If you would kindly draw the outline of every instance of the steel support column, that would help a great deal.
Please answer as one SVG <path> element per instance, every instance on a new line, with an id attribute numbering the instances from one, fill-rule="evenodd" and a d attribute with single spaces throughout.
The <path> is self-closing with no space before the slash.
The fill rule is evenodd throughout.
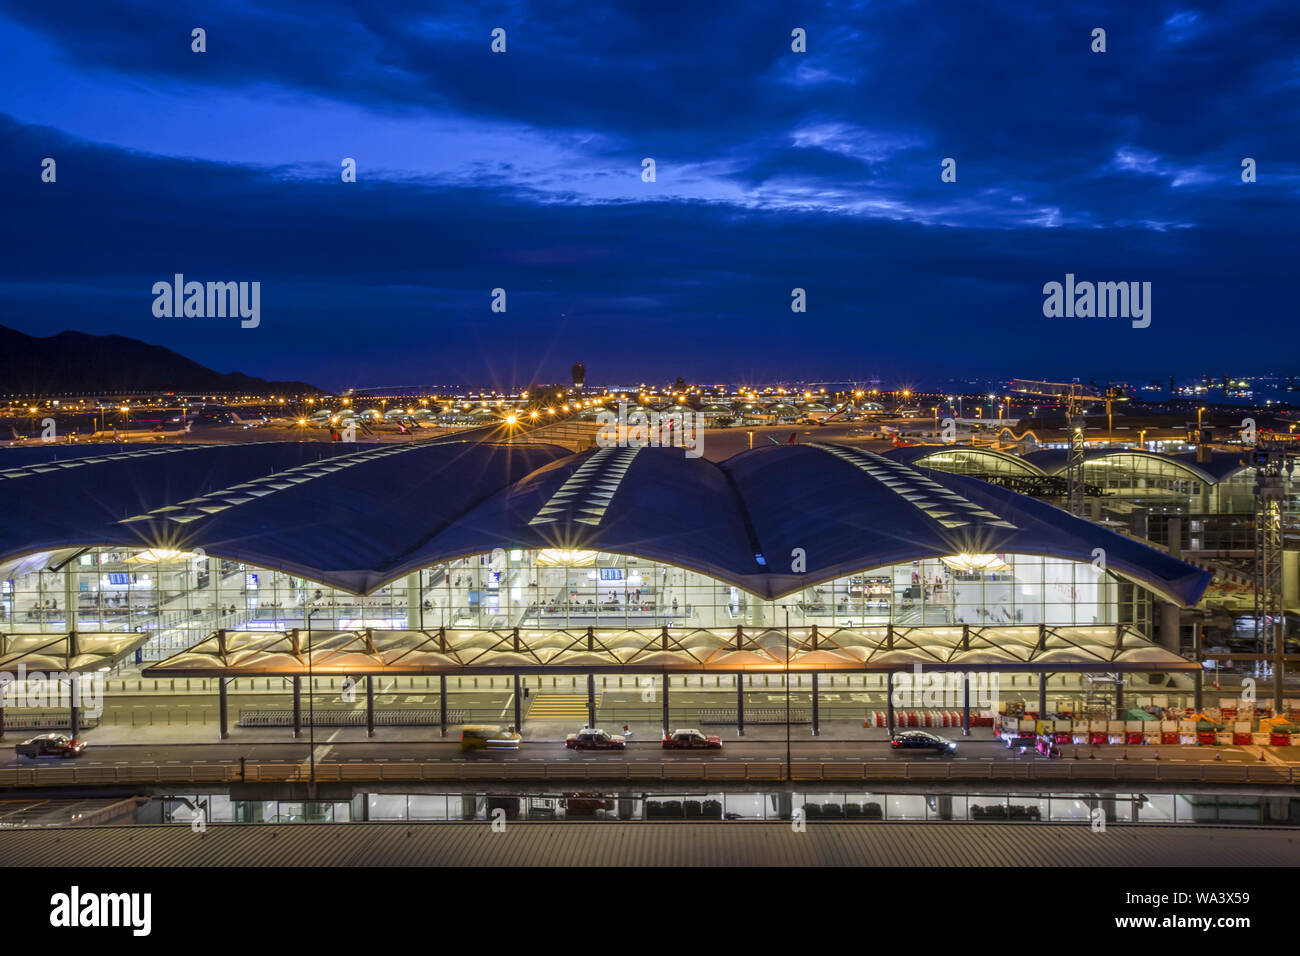
<path id="1" fill-rule="evenodd" d="M 228 736 L 228 708 L 227 679 L 223 677 L 218 677 L 219 703 L 219 739 L 226 739 Z"/>
<path id="2" fill-rule="evenodd" d="M 80 710 L 79 706 L 80 696 L 80 677 L 75 673 L 69 678 L 70 692 L 70 734 L 74 739 L 78 736 L 80 729 Z"/>
<path id="3" fill-rule="evenodd" d="M 1203 684 L 1202 669 L 1198 669 L 1192 676 L 1193 686 L 1194 708 L 1198 714 L 1201 713 L 1203 704 Z"/>
<path id="4" fill-rule="evenodd" d="M 893 736 L 895 729 L 895 714 L 893 696 L 893 673 L 891 670 L 887 675 L 886 689 L 887 695 L 887 728 L 890 735 Z"/>
<path id="5" fill-rule="evenodd" d="M 1124 676 L 1122 672 L 1117 675 L 1116 688 L 1116 719 L 1125 719 L 1122 717 L 1124 704 L 1123 699 Z"/>
<path id="6" fill-rule="evenodd" d="M 1159 643 L 1165 649 L 1175 654 L 1179 654 L 1181 643 L 1180 639 L 1181 617 L 1180 609 L 1175 605 L 1169 602 L 1162 602 L 1160 606 L 1159 629 Z"/>
<path id="7" fill-rule="evenodd" d="M 1280 620 L 1276 625 L 1280 635 L 1275 638 L 1275 646 L 1279 649 L 1275 657 L 1273 671 L 1273 702 L 1274 714 L 1284 714 L 1284 686 L 1283 681 L 1285 665 L 1281 649 L 1285 640 L 1280 636 L 1281 624 Z"/>
<path id="8" fill-rule="evenodd" d="M 744 674 L 738 671 L 735 675 L 737 694 L 737 736 L 744 736 Z"/>
<path id="9" fill-rule="evenodd" d="M 1039 672 L 1038 677 L 1038 716 L 1040 720 L 1046 719 L 1047 711 L 1047 687 L 1046 689 L 1047 677 L 1046 672 Z"/>
<path id="10" fill-rule="evenodd" d="M 663 673 L 663 679 L 662 691 L 662 716 L 663 734 L 667 735 L 670 731 L 669 724 L 670 707 L 669 704 L 669 677 L 667 673 Z"/>
<path id="11" fill-rule="evenodd" d="M 366 715 L 367 737 L 374 737 L 374 679 L 372 675 L 366 675 Z"/>
<path id="12" fill-rule="evenodd" d="M 587 674 L 587 708 L 588 716 L 587 727 L 596 727 L 595 679 L 594 674 Z"/>
<path id="13" fill-rule="evenodd" d="M 292 677 L 293 706 L 293 737 L 296 739 L 301 736 L 301 677 Z"/>
<path id="14" fill-rule="evenodd" d="M 971 673 L 967 672 L 963 674 L 963 701 L 962 724 L 963 736 L 969 736 L 971 724 L 970 719 L 970 693 Z"/>
<path id="15" fill-rule="evenodd" d="M 813 673 L 811 676 L 811 687 L 812 701 L 811 705 L 812 725 L 812 736 L 819 736 L 820 732 L 819 719 L 819 674 Z"/>
<path id="16" fill-rule="evenodd" d="M 514 731 L 521 733 L 522 721 L 522 696 L 521 679 L 519 673 L 514 673 Z"/>
<path id="17" fill-rule="evenodd" d="M 447 679 L 445 674 L 440 675 L 440 736 L 445 737 L 447 733 Z"/>

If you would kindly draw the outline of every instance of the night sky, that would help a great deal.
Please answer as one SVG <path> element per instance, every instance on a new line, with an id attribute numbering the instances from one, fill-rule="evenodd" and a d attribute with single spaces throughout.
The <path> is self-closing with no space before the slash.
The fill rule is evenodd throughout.
<path id="1" fill-rule="evenodd" d="M 107 2 L 88 4 L 0 2 L 0 197 L 6 216 L 0 270 L 0 323 L 43 336 L 66 329 L 124 334 L 167 346 L 218 370 L 306 380 L 328 388 L 436 383 L 512 384 L 561 379 L 579 358 L 593 383 L 868 378 L 921 385 L 956 376 L 1166 379 L 1170 375 L 1300 373 L 1295 285 L 1300 244 L 1300 5 L 1291 0 L 1188 5 L 1155 2 L 839 3 L 473 3 Z M 196 281 L 261 281 L 261 326 L 242 330 L 237 319 L 154 317 L 152 285 L 179 272 Z M 1044 318 L 1043 283 L 1077 279 L 1152 283 L 1152 325 L 1136 330 L 1124 318 Z M 808 312 L 791 313 L 793 288 L 807 290 Z M 957 160 L 957 182 L 940 182 L 942 159 Z M 57 182 L 40 182 L 43 158 L 57 160 Z M 491 312 L 491 290 L 505 288 L 508 312 Z M 357 160 L 357 183 L 340 181 L 344 157 Z M 1242 158 L 1256 160 L 1258 182 L 1242 183 Z M 192 28 L 205 28 L 207 52 L 191 52 Z M 807 30 L 807 53 L 790 50 L 794 28 Z M 506 53 L 490 50 L 495 27 L 506 29 Z M 1091 52 L 1095 27 L 1106 29 L 1106 53 Z M 655 159 L 657 182 L 642 182 L 643 158 Z"/>

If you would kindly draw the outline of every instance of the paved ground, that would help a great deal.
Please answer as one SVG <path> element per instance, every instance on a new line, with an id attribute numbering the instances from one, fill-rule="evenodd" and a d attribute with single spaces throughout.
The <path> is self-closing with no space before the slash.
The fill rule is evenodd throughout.
<path id="1" fill-rule="evenodd" d="M 11 866 L 242 866 L 252 883 L 267 879 L 261 867 L 401 865 L 416 866 L 738 866 L 755 867 L 830 866 L 915 868 L 919 866 L 1014 867 L 1076 867 L 1223 866 L 1295 866 L 1300 863 L 1300 844 L 1281 828 L 1189 826 L 1111 826 L 1098 834 L 1085 825 L 969 823 L 810 823 L 800 832 L 787 823 L 637 822 L 564 823 L 514 822 L 497 829 L 487 823 L 219 824 L 195 834 L 188 826 L 122 827 L 0 830 L 0 856 Z M 1055 912 L 1050 925 L 1061 931 L 1114 917 L 1123 899 L 1123 883 L 1115 887 L 1113 903 Z M 183 912 L 183 898 L 154 905 L 162 913 Z M 994 905 L 988 893 L 976 894 L 965 909 Z M 906 882 L 897 889 L 883 888 L 886 895 L 908 896 Z M 713 907 L 717 890 L 705 890 L 702 905 Z M 1219 907 L 1211 915 L 1245 912 Z M 1229 874 L 1224 888 L 1235 889 Z M 264 896 L 279 889 L 267 884 Z"/>
<path id="2" fill-rule="evenodd" d="M 137 680 L 129 673 L 111 677 L 99 726 L 86 732 L 95 743 L 173 743 L 211 741 L 218 735 L 219 703 L 215 689 L 199 680 Z M 887 709 L 882 679 L 824 677 L 819 694 L 820 735 L 833 739 L 875 739 L 880 732 L 862 728 L 866 714 Z M 530 678 L 521 704 L 523 735 L 530 739 L 559 739 L 587 723 L 585 682 Z M 638 739 L 660 737 L 663 705 L 657 699 L 643 700 L 633 677 L 597 682 L 597 724 L 617 733 L 626 722 Z M 713 678 L 697 679 L 699 685 L 672 689 L 669 722 L 674 727 L 698 727 L 710 733 L 734 737 L 735 690 L 713 688 Z M 515 724 L 515 700 L 509 679 L 484 677 L 449 680 L 448 710 L 460 713 L 462 722 Z M 284 681 L 259 679 L 237 681 L 228 696 L 228 726 L 233 739 L 275 739 L 288 729 L 239 728 L 240 711 L 292 710 L 292 697 Z M 784 740 L 785 694 L 775 682 L 768 686 L 756 680 L 745 692 L 746 737 Z M 436 728 L 439 699 L 437 680 L 392 678 L 376 681 L 376 710 L 423 710 Z M 364 724 L 365 694 L 360 687 L 348 702 L 322 684 L 315 697 L 316 708 L 351 711 Z M 795 737 L 811 736 L 811 694 L 795 688 L 790 694 Z M 1036 707 L 1037 693 L 1027 677 L 1010 678 L 998 696 Z M 425 739 L 430 727 L 385 727 L 377 732 L 384 739 Z M 1082 690 L 1049 691 L 1049 709 L 1081 704 Z M 1161 696 L 1176 704 L 1186 695 L 1133 688 L 1125 699 L 1133 704 Z M 1207 692 L 1207 703 L 1230 693 L 1226 690 Z M 364 730 L 349 729 L 348 733 L 364 740 Z M 18 719 L 23 711 L 11 708 L 6 715 Z M 309 699 L 304 692 L 303 711 L 307 712 Z M 9 735 L 23 732 L 14 726 Z"/>

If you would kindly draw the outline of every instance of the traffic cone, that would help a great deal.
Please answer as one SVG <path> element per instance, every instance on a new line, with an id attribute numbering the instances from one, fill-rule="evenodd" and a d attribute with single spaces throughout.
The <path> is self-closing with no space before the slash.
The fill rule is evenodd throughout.
<path id="1" fill-rule="evenodd" d="M 1264 752 L 1261 746 L 1260 753 L 1258 759 L 1259 762 L 1265 762 L 1265 757 Z"/>
<path id="2" fill-rule="evenodd" d="M 1128 759 L 1128 755 L 1127 748 L 1124 748 L 1121 759 L 1126 760 Z"/>

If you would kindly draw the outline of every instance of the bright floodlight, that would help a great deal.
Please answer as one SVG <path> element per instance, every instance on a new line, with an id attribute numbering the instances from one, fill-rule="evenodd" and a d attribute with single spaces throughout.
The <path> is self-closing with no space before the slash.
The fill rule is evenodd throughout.
<path id="1" fill-rule="evenodd" d="M 953 555 L 941 557 L 941 561 L 947 566 L 953 570 L 966 573 L 983 572 L 995 572 L 1009 570 L 1009 566 L 999 554 L 980 554 L 962 553 Z"/>

